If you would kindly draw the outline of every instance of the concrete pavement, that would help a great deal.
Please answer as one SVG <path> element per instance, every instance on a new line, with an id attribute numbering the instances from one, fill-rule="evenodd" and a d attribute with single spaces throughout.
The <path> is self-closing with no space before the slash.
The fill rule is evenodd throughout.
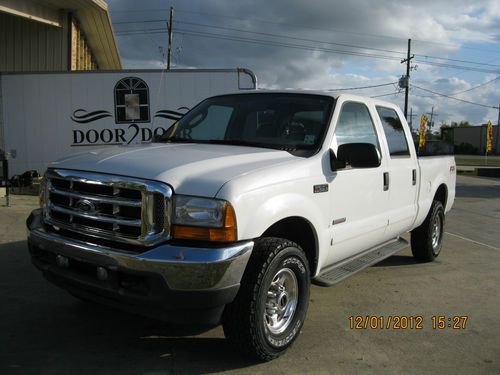
<path id="1" fill-rule="evenodd" d="M 456 205 L 447 218 L 445 243 L 442 253 L 434 263 L 415 264 L 408 249 L 331 288 L 312 287 L 310 306 L 307 319 L 301 335 L 288 353 L 273 362 L 257 364 L 246 361 L 225 341 L 220 327 L 197 336 L 180 336 L 178 330 L 161 323 L 92 304 L 83 303 L 45 281 L 39 272 L 30 264 L 25 239 L 24 221 L 30 209 L 37 204 L 33 197 L 14 197 L 12 208 L 0 207 L 0 374 L 163 374 L 212 373 L 251 374 L 343 374 L 364 373 L 387 374 L 425 374 L 429 373 L 484 374 L 500 373 L 500 271 L 500 180 L 458 176 Z M 422 316 L 423 329 L 350 329 L 348 317 L 365 315 L 387 318 L 391 316 Z M 432 315 L 445 317 L 468 316 L 466 329 L 432 329 Z"/>

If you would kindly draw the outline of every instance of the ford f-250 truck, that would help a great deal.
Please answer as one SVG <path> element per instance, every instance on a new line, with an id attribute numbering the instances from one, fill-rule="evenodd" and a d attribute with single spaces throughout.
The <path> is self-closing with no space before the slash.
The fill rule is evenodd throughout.
<path id="1" fill-rule="evenodd" d="M 155 143 L 141 146 L 107 148 L 72 155 L 51 164 L 46 173 L 41 195 L 41 208 L 34 211 L 28 220 L 30 252 L 34 263 L 48 279 L 78 297 L 161 318 L 172 323 L 223 325 L 225 335 L 245 353 L 264 360 L 274 359 L 289 347 L 302 329 L 308 307 L 310 283 L 329 286 L 405 248 L 409 243 L 399 236 L 411 231 L 411 251 L 419 261 L 433 261 L 442 248 L 444 220 L 454 201 L 456 176 L 454 158 L 450 156 L 418 158 L 408 126 L 399 108 L 387 102 L 352 95 L 306 92 L 268 92 L 264 91 L 212 97 L 203 101 L 178 121 Z"/>

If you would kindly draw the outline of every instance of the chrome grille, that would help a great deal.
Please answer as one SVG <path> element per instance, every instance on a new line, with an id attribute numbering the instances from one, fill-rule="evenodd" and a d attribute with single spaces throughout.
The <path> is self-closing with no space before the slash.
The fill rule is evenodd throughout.
<path id="1" fill-rule="evenodd" d="M 57 229 L 61 228 L 74 231 L 82 234 L 105 239 L 144 245 L 150 245 L 169 238 L 170 232 L 170 212 L 172 191 L 166 184 L 126 177 L 86 172 L 57 169 L 49 169 L 45 176 L 47 181 L 46 188 L 47 199 L 44 208 L 44 221 Z"/>

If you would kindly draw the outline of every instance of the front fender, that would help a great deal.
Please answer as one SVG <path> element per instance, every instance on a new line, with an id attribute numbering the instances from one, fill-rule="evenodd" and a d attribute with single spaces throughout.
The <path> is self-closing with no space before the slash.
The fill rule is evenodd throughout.
<path id="1" fill-rule="evenodd" d="M 320 193 L 314 194 L 310 182 L 295 182 L 271 186 L 243 193 L 230 200 L 234 207 L 236 214 L 239 240 L 254 239 L 262 236 L 264 232 L 274 224 L 286 218 L 293 217 L 301 217 L 310 223 L 317 239 L 318 267 L 320 267 L 326 259 L 329 237 L 329 205 L 330 201 L 328 193 Z"/>

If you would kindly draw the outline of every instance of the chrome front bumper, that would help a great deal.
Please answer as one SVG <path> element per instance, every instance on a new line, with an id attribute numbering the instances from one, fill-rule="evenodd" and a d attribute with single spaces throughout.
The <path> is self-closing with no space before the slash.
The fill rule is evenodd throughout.
<path id="1" fill-rule="evenodd" d="M 254 245 L 253 241 L 248 241 L 215 248 L 204 248 L 167 244 L 159 245 L 141 252 L 125 251 L 110 247 L 98 245 L 62 235 L 53 230 L 49 231 L 42 223 L 40 210 L 35 210 L 27 220 L 28 232 L 28 243 L 33 262 L 49 281 L 65 289 L 70 293 L 85 300 L 90 300 L 138 314 L 152 317 L 176 324 L 211 326 L 219 324 L 225 305 L 232 302 L 238 293 L 240 282 Z"/>
<path id="2" fill-rule="evenodd" d="M 240 281 L 253 248 L 253 241 L 248 241 L 218 248 L 205 248 L 191 247 L 163 244 L 141 253 L 126 252 L 69 238 L 45 229 L 41 221 L 41 210 L 34 210 L 28 221 L 28 240 L 30 245 L 42 250 L 69 258 L 102 266 L 112 270 L 123 269 L 140 272 L 154 273 L 162 277 L 170 290 L 177 291 L 193 291 L 214 290 L 239 285 Z"/>

